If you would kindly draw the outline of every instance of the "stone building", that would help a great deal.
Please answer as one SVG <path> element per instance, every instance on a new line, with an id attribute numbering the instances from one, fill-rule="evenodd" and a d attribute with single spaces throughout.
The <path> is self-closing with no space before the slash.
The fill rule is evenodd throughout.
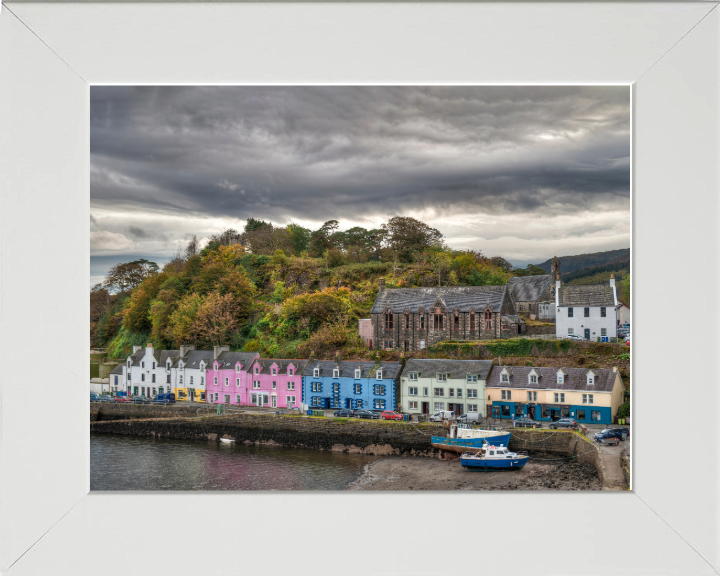
<path id="1" fill-rule="evenodd" d="M 513 277 L 508 281 L 508 285 L 511 289 L 518 313 L 525 313 L 544 318 L 554 318 L 554 308 L 552 304 L 554 301 L 554 290 L 555 286 L 551 275 L 543 275 L 539 276 L 531 276 Z"/>
<path id="2" fill-rule="evenodd" d="M 508 286 L 430 287 L 385 289 L 384 279 L 380 279 L 380 290 L 371 311 L 373 349 L 384 349 L 419 350 L 443 340 L 479 340 L 512 337 L 521 333 L 524 323 L 517 315 L 514 301 Z"/>

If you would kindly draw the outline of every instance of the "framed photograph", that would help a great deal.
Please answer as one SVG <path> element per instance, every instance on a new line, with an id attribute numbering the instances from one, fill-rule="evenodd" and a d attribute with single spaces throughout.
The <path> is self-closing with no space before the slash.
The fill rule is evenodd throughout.
<path id="1" fill-rule="evenodd" d="M 0 86 L 0 318 L 3 361 L 0 365 L 0 572 L 9 574 L 88 573 L 202 573 L 284 572 L 288 570 L 385 574 L 441 574 L 465 570 L 490 570 L 502 574 L 608 574 L 716 574 L 720 568 L 718 553 L 717 423 L 702 407 L 718 405 L 718 394 L 713 372 L 718 339 L 713 330 L 689 331 L 683 321 L 702 312 L 710 326 L 717 317 L 717 209 L 720 103 L 720 18 L 716 3 L 608 4 L 299 4 L 243 3 L 116 4 L 10 2 L 0 10 Z M 93 92 L 110 94 L 112 86 L 244 88 L 305 86 L 318 94 L 325 87 L 379 87 L 379 99 L 388 89 L 514 87 L 624 87 L 630 95 L 633 310 L 631 490 L 398 492 L 310 491 L 90 491 L 90 416 L 87 409 L 88 287 L 91 283 L 91 120 Z M 496 399 L 498 415 L 551 421 L 580 417 L 579 410 L 557 392 L 558 414 L 544 404 L 510 415 L 509 397 Z M 97 101 L 107 119 L 122 105 L 116 94 Z M 104 160 L 123 162 L 123 152 L 112 142 L 102 152 Z M 375 383 L 371 409 L 382 410 L 383 385 Z M 196 387 L 177 381 L 174 390 L 200 395 Z M 225 174 L 217 176 L 223 190 L 239 185 Z M 105 242 L 121 241 L 116 230 L 102 229 Z M 255 392 L 255 403 L 265 403 L 261 376 Z M 119 477 L 130 468 L 117 457 L 114 473 Z M 526 380 L 548 376 L 527 366 Z M 455 396 L 438 411 L 465 405 Z M 582 169 L 581 154 L 569 148 L 567 154 Z M 123 199 L 111 196 L 104 208 L 117 208 Z M 123 135 L 109 124 L 108 143 Z M 508 391 L 498 370 L 497 393 Z M 47 373 L 29 369 L 36 358 Z M 171 143 L 164 142 L 158 153 L 170 154 Z M 603 419 L 602 410 L 591 410 L 590 419 Z M 268 364 L 268 370 L 299 368 Z M 689 302 L 702 303 L 684 313 Z"/>

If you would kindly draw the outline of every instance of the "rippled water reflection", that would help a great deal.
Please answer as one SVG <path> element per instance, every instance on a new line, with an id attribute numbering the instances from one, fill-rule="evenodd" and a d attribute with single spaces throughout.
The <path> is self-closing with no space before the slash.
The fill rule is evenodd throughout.
<path id="1" fill-rule="evenodd" d="M 256 447 L 233 443 L 196 442 L 98 434 L 91 434 L 91 490 L 343 490 L 361 475 L 366 464 L 377 458 L 372 456 L 270 447 Z"/>

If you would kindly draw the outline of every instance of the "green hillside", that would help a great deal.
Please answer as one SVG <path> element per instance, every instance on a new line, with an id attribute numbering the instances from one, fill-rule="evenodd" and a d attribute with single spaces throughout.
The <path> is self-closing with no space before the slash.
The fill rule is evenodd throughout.
<path id="1" fill-rule="evenodd" d="M 582 268 L 607 264 L 613 261 L 618 260 L 624 257 L 629 257 L 630 249 L 624 249 L 570 256 L 564 256 L 558 257 L 560 264 L 560 270 L 564 281 L 567 281 L 564 275 L 573 272 Z M 552 258 L 536 266 L 550 273 L 551 269 L 551 262 Z"/>

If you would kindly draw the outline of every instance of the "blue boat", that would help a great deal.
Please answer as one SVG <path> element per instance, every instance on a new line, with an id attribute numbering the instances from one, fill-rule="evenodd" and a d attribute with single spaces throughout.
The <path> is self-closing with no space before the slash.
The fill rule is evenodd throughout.
<path id="1" fill-rule="evenodd" d="M 458 453 L 480 451 L 485 443 L 489 443 L 495 446 L 508 446 L 510 438 L 510 433 L 505 431 L 500 431 L 477 429 L 465 424 L 451 424 L 449 428 L 448 436 L 431 436 L 431 443 L 433 448 L 444 451 L 448 451 Z"/>
<path id="2" fill-rule="evenodd" d="M 528 454 L 510 452 L 507 448 L 488 444 L 485 444 L 483 448 L 480 452 L 465 452 L 460 456 L 461 465 L 466 468 L 472 470 L 492 471 L 501 470 L 514 470 L 521 469 L 526 465 L 529 460 Z"/>

